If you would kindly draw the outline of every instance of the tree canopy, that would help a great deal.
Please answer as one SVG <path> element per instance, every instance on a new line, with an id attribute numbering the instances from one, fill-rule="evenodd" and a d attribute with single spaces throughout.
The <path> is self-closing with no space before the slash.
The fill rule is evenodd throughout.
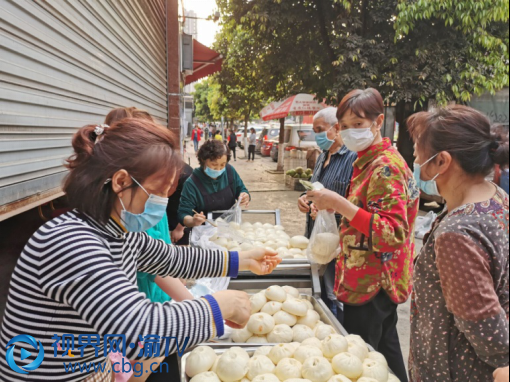
<path id="1" fill-rule="evenodd" d="M 366 0 L 351 1 L 347 0 L 218 0 L 218 5 L 223 16 L 223 31 L 219 40 L 228 61 L 235 60 L 234 77 L 229 79 L 230 86 L 242 86 L 250 75 L 257 77 L 253 82 L 266 98 L 280 98 L 286 95 L 299 92 L 311 93 L 335 103 L 352 88 L 377 87 L 389 102 L 422 102 L 434 98 L 443 103 L 452 100 L 468 101 L 472 94 L 496 91 L 508 85 L 508 46 L 509 42 L 508 15 L 508 0 L 440 0 L 436 1 Z"/>

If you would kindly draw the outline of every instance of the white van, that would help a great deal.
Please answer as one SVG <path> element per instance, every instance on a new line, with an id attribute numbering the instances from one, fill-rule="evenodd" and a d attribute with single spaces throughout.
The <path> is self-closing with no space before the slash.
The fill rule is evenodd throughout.
<path id="1" fill-rule="evenodd" d="M 316 148 L 317 144 L 315 140 L 315 133 L 313 130 L 313 125 L 306 125 L 290 124 L 285 126 L 285 137 L 284 139 L 286 152 L 296 148 L 301 148 L 305 149 L 312 148 Z"/>

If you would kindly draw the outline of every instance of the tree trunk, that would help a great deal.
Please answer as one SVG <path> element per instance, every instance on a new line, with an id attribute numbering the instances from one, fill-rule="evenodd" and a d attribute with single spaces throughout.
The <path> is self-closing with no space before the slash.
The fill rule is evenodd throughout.
<path id="1" fill-rule="evenodd" d="M 280 119 L 280 132 L 279 139 L 278 156 L 278 160 L 277 171 L 284 171 L 284 161 L 285 149 L 284 145 L 285 131 L 285 118 L 281 118 L 283 119 Z"/>
<path id="2" fill-rule="evenodd" d="M 412 139 L 408 130 L 407 123 L 408 118 L 412 115 L 418 112 L 425 110 L 429 107 L 425 103 L 423 107 L 418 104 L 416 111 L 414 108 L 414 102 L 408 103 L 402 101 L 397 104 L 396 109 L 396 120 L 399 124 L 399 134 L 397 144 L 398 149 L 406 161 L 410 168 L 414 168 L 414 143 Z"/>
<path id="3" fill-rule="evenodd" d="M 317 10 L 319 21 L 319 29 L 329 57 L 330 62 L 332 63 L 338 59 L 333 48 L 332 47 L 331 41 L 327 27 L 327 23 L 326 18 L 324 12 L 324 7 L 323 0 L 314 0 L 317 6 Z"/>
<path id="4" fill-rule="evenodd" d="M 245 126 L 244 139 L 244 143 L 243 141 L 244 147 L 245 156 L 247 159 L 248 155 L 248 137 L 247 139 L 248 132 L 249 116 L 250 112 L 245 118 Z"/>
<path id="5" fill-rule="evenodd" d="M 363 0 L 362 5 L 362 37 L 365 38 L 368 27 L 368 0 Z"/>

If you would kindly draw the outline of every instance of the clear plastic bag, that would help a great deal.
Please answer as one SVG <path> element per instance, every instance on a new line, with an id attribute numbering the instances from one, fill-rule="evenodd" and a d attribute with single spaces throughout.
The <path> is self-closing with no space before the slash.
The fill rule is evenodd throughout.
<path id="1" fill-rule="evenodd" d="M 323 265 L 328 264 L 336 258 L 341 253 L 340 242 L 340 237 L 339 230 L 334 212 L 329 212 L 326 210 L 318 212 L 310 239 L 309 245 L 307 249 L 307 256 L 310 262 Z M 320 190 L 325 188 L 322 184 L 317 182 L 313 184 L 314 190 Z"/>
<path id="2" fill-rule="evenodd" d="M 223 237 L 231 241 L 243 242 L 247 241 L 238 234 L 236 230 L 232 228 L 234 224 L 240 225 L 242 211 L 238 202 L 232 208 L 215 221 L 218 227 L 215 227 L 210 224 L 206 224 L 202 226 L 193 228 L 190 239 L 190 245 L 194 247 L 201 248 L 207 250 L 217 250 L 226 251 L 227 249 L 211 241 L 211 238 L 218 237 Z M 195 284 L 190 291 L 196 299 L 208 294 L 212 294 L 216 292 L 226 290 L 230 282 L 230 278 L 226 277 L 220 278 L 205 278 L 196 280 Z"/>
<path id="3" fill-rule="evenodd" d="M 425 216 L 421 216 L 417 218 L 415 230 L 417 239 L 424 239 L 424 238 L 428 232 L 429 233 L 432 228 L 433 225 L 437 218 L 437 214 L 432 211 L 431 211 Z"/>

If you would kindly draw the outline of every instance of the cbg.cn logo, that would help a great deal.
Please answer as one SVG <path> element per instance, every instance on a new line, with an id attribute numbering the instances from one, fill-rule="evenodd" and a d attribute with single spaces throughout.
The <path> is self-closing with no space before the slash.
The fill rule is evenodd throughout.
<path id="1" fill-rule="evenodd" d="M 44 358 L 44 351 L 42 343 L 31 336 L 23 334 L 24 335 L 18 335 L 11 339 L 7 344 L 6 360 L 10 368 L 14 371 L 21 374 L 27 374 L 31 371 L 35 370 L 41 365 Z M 14 359 L 14 355 L 15 343 L 24 343 L 32 346 L 34 350 L 38 352 L 36 359 L 30 363 L 26 365 L 20 366 L 17 365 Z M 32 355 L 31 353 L 23 348 L 21 348 L 21 355 L 20 360 L 22 361 L 26 359 Z"/>

